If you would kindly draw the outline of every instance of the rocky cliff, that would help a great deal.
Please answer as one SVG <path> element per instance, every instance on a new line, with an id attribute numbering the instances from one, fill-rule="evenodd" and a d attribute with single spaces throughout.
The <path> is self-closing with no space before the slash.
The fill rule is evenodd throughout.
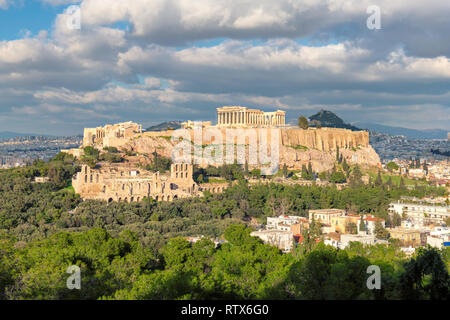
<path id="1" fill-rule="evenodd" d="M 281 168 L 285 163 L 289 169 L 301 169 L 302 165 L 311 162 L 312 166 L 314 170 L 320 172 L 332 169 L 336 158 L 336 150 L 339 146 L 339 150 L 349 164 L 358 164 L 362 166 L 381 166 L 379 157 L 375 151 L 369 144 L 369 136 L 367 131 L 352 131 L 345 129 L 326 128 L 305 130 L 296 128 L 291 129 L 280 129 L 279 142 L 279 162 Z M 171 157 L 173 149 L 176 143 L 170 139 L 174 131 L 163 131 L 161 132 L 148 132 L 131 139 L 124 144 L 123 148 L 142 154 L 150 154 L 156 152 L 166 157 Z M 194 141 L 194 134 L 193 130 L 185 131 L 188 140 Z M 213 139 L 210 138 L 201 142 L 203 146 L 211 144 Z M 241 133 L 245 136 L 250 132 L 246 130 L 263 130 L 261 129 L 242 129 Z M 250 138 L 244 137 L 247 149 L 249 144 L 254 144 Z M 223 134 L 223 141 L 225 141 L 226 134 L 225 129 L 216 129 Z M 271 141 L 269 132 L 268 143 Z M 257 144 L 259 144 L 259 138 L 257 138 Z"/>

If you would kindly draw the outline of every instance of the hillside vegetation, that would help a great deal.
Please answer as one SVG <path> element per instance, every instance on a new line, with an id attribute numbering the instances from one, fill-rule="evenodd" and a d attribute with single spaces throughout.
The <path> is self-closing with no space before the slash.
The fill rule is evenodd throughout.
<path id="1" fill-rule="evenodd" d="M 108 203 L 100 201 L 81 201 L 70 186 L 71 177 L 79 168 L 71 156 L 59 155 L 49 163 L 37 162 L 27 167 L 0 171 L 0 298 L 7 299 L 264 299 L 321 299 L 448 298 L 448 252 L 431 249 L 420 251 L 415 259 L 406 259 L 396 246 L 378 246 L 370 248 L 354 245 L 345 250 L 338 250 L 315 243 L 315 234 L 307 235 L 305 242 L 291 253 L 283 254 L 277 249 L 249 236 L 252 229 L 245 227 L 252 218 L 264 223 L 268 215 L 291 214 L 306 216 L 309 209 L 332 208 L 346 208 L 353 212 L 365 212 L 387 219 L 387 204 L 403 195 L 443 195 L 445 189 L 424 186 L 409 190 L 396 186 L 388 187 L 384 184 L 366 186 L 355 181 L 350 189 L 338 190 L 333 186 L 326 187 L 286 186 L 273 183 L 249 187 L 242 177 L 242 169 L 231 167 L 217 172 L 238 182 L 221 195 L 205 193 L 204 197 L 162 202 L 145 199 L 138 203 Z M 369 291 L 365 285 L 366 269 L 371 263 L 381 266 L 384 286 L 382 291 Z M 66 288 L 67 268 L 77 264 L 82 270 L 82 289 L 71 291 Z M 217 247 L 205 238 L 192 246 L 184 237 L 199 235 L 209 238 L 225 239 L 229 241 Z M 50 176 L 50 183 L 32 183 L 33 176 Z"/>

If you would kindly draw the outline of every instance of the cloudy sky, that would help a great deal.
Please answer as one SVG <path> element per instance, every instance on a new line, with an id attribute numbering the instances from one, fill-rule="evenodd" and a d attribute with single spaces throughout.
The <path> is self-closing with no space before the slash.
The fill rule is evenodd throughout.
<path id="1" fill-rule="evenodd" d="M 74 1 L 59 0 L 0 0 L 0 131 L 67 135 L 80 133 L 86 127 L 131 120 L 146 126 L 168 120 L 216 120 L 215 108 L 225 105 L 241 105 L 265 110 L 284 109 L 289 122 L 301 115 L 309 116 L 323 108 L 335 112 L 348 122 L 368 122 L 419 129 L 432 128 L 450 129 L 450 1 L 444 0 L 93 0 Z M 367 7 L 377 5 L 381 11 L 381 29 L 370 30 L 367 26 Z M 81 29 L 76 29 L 76 15 L 66 9 L 72 5 L 78 5 L 81 13 Z"/>

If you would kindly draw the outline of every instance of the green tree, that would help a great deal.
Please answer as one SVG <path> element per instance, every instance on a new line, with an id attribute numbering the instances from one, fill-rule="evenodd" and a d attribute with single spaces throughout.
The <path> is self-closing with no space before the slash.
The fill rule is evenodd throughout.
<path id="1" fill-rule="evenodd" d="M 360 257 L 349 257 L 345 251 L 340 251 L 330 246 L 319 245 L 311 253 L 307 255 L 305 259 L 294 264 L 291 270 L 290 278 L 294 286 L 295 297 L 310 300 L 339 299 L 356 299 L 369 290 L 365 286 L 366 271 L 370 263 L 368 259 Z"/>
<path id="2" fill-rule="evenodd" d="M 391 190 L 393 187 L 392 179 L 390 175 L 386 184 L 389 190 Z"/>
<path id="3" fill-rule="evenodd" d="M 358 165 L 355 165 L 355 166 L 352 171 L 352 173 L 350 177 L 350 187 L 353 188 L 360 186 L 363 184 L 362 178 L 362 174 Z"/>
<path id="4" fill-rule="evenodd" d="M 359 227 L 360 232 L 364 232 L 365 234 L 366 230 L 365 223 L 364 224 L 363 216 L 361 215 Z"/>
<path id="5" fill-rule="evenodd" d="M 415 161 L 415 168 L 420 168 L 420 159 L 417 158 Z"/>
<path id="6" fill-rule="evenodd" d="M 351 222 L 347 222 L 346 226 L 345 227 L 346 233 L 355 234 L 357 234 L 357 225 L 355 223 Z"/>
<path id="7" fill-rule="evenodd" d="M 332 173 L 330 177 L 330 182 L 339 183 L 344 183 L 346 182 L 346 178 L 344 173 L 342 171 L 339 171 Z"/>
<path id="8" fill-rule="evenodd" d="M 444 263 L 441 255 L 437 249 L 429 247 L 425 248 L 418 248 L 417 259 L 412 259 L 404 265 L 405 272 L 400 277 L 399 282 L 400 294 L 401 298 L 411 300 L 421 299 L 444 300 L 449 300 L 450 296 L 449 291 L 450 283 L 450 279 L 447 268 Z"/>
<path id="9" fill-rule="evenodd" d="M 298 120 L 298 126 L 303 129 L 307 130 L 309 126 L 307 118 L 303 116 L 300 116 Z"/>
<path id="10" fill-rule="evenodd" d="M 423 169 L 425 172 L 425 174 L 428 174 L 428 166 L 426 161 L 424 161 L 423 165 Z"/>
<path id="11" fill-rule="evenodd" d="M 399 189 L 401 190 L 405 190 L 405 182 L 403 177 L 401 177 L 400 180 L 399 185 Z"/>
<path id="12" fill-rule="evenodd" d="M 282 171 L 283 175 L 284 178 L 285 176 L 285 179 L 288 175 L 288 171 L 286 163 L 285 165 L 284 163 Z"/>
<path id="13" fill-rule="evenodd" d="M 347 162 L 345 158 L 344 158 L 342 163 L 342 167 L 344 171 L 344 173 L 345 171 L 348 178 L 349 174 L 350 167 Z"/>
<path id="14" fill-rule="evenodd" d="M 389 233 L 388 232 L 383 226 L 380 221 L 376 221 L 375 223 L 375 227 L 374 232 L 375 236 L 379 239 L 386 239 L 389 237 Z"/>
<path id="15" fill-rule="evenodd" d="M 386 165 L 386 169 L 387 168 L 389 172 L 391 172 L 395 171 L 399 169 L 399 167 L 395 162 L 391 161 Z"/>
<path id="16" fill-rule="evenodd" d="M 399 226 L 401 225 L 402 217 L 397 213 L 395 211 L 392 217 L 392 223 L 393 227 Z"/>
<path id="17" fill-rule="evenodd" d="M 381 173 L 382 172 L 378 171 L 377 177 L 375 181 L 375 186 L 382 186 L 383 184 L 382 180 Z"/>

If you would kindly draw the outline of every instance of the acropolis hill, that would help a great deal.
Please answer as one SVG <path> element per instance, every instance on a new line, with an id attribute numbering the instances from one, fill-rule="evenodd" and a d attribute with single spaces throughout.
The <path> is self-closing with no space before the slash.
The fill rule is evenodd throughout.
<path id="1" fill-rule="evenodd" d="M 224 142 L 227 128 L 233 128 L 242 129 L 245 135 L 246 130 L 252 130 L 257 132 L 268 129 L 280 129 L 279 144 L 279 159 L 280 167 L 286 164 L 289 169 L 301 169 L 302 165 L 311 162 L 313 169 L 318 172 L 329 170 L 333 168 L 337 147 L 349 164 L 358 164 L 364 166 L 380 166 L 379 156 L 369 144 L 369 133 L 365 131 L 352 131 L 347 129 L 327 128 L 314 128 L 302 129 L 298 127 L 289 126 L 285 125 L 285 112 L 280 110 L 273 112 L 265 112 L 258 110 L 235 106 L 218 108 L 217 125 L 213 125 L 209 122 L 202 122 L 200 128 L 203 132 L 209 128 L 213 128 L 222 132 Z M 150 154 L 154 152 L 166 157 L 171 157 L 173 148 L 177 144 L 169 138 L 173 135 L 174 130 L 154 132 L 143 132 L 141 125 L 130 122 L 94 128 L 85 128 L 82 147 L 94 146 L 100 149 L 107 147 L 115 147 L 119 149 L 126 150 L 139 154 Z M 191 137 L 191 141 L 194 141 L 194 122 L 188 121 L 182 124 Z M 73 149 L 68 151 L 78 157 L 83 149 Z M 211 139 L 203 138 L 202 145 L 207 145 L 212 143 Z M 246 140 L 247 145 L 250 140 Z"/>

